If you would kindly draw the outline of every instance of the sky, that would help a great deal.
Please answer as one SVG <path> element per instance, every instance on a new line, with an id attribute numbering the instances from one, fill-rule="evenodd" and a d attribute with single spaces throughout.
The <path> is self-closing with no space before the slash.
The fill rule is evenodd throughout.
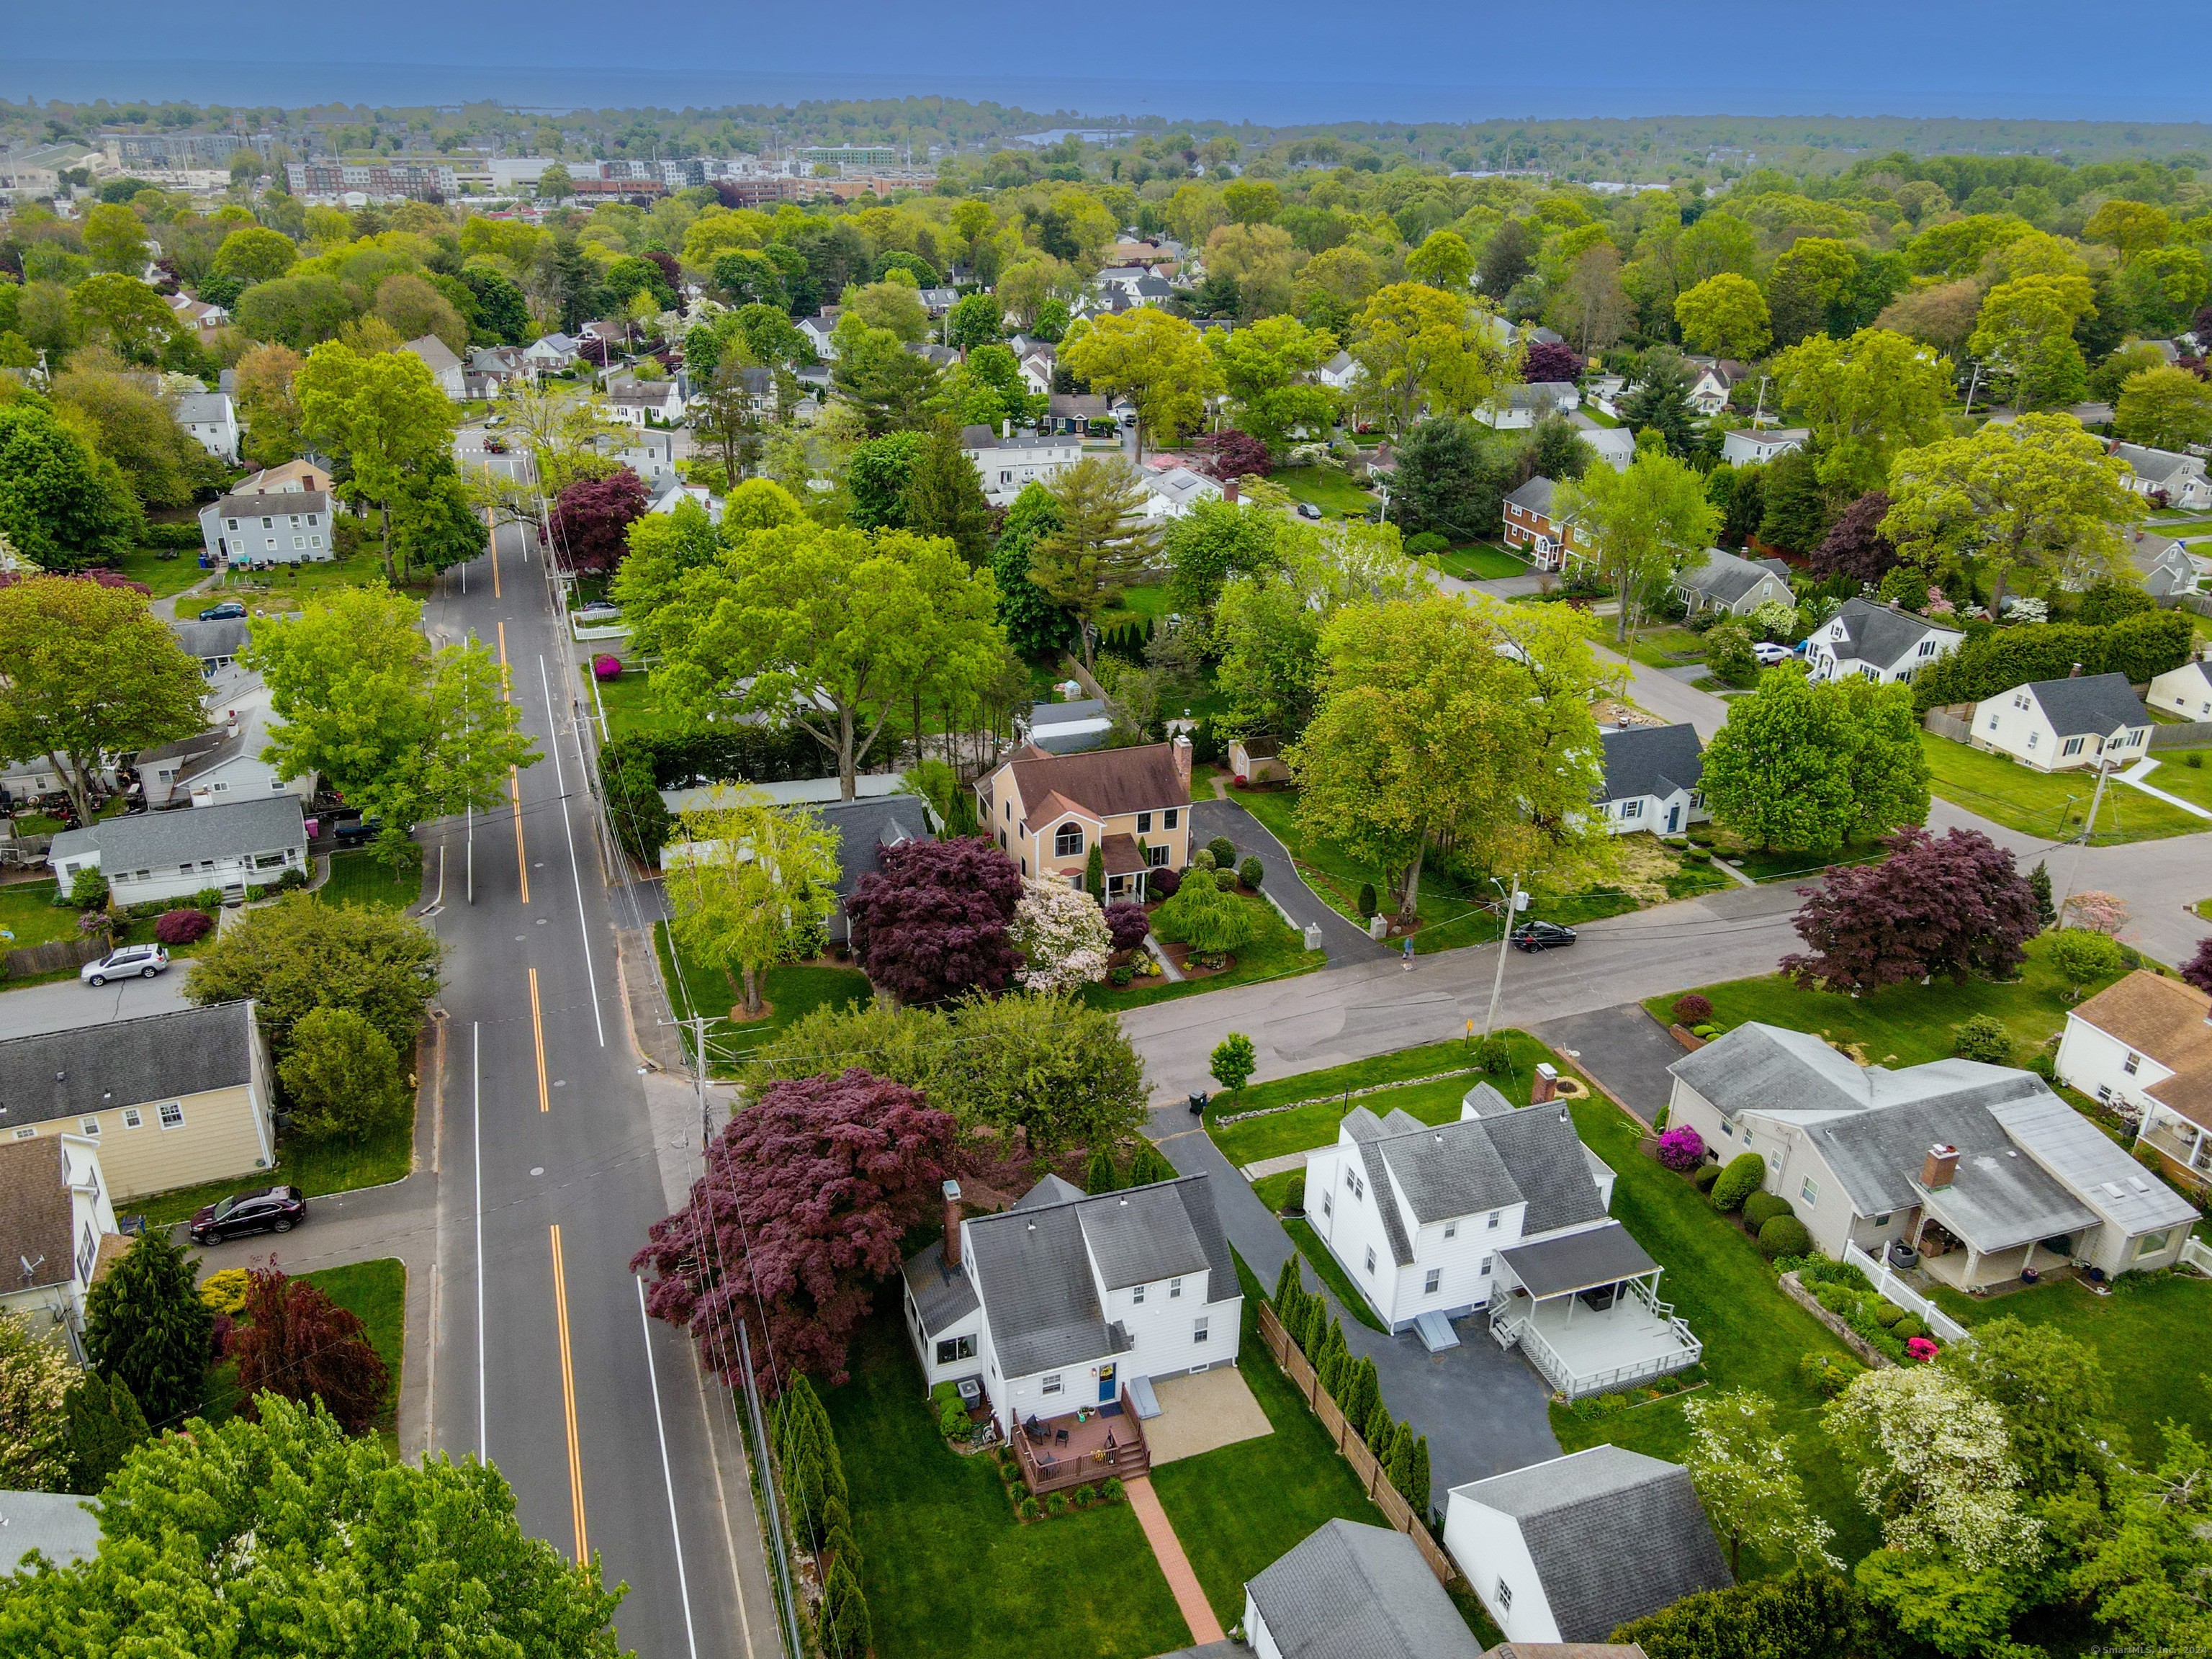
<path id="1" fill-rule="evenodd" d="M 2183 11 L 2124 0 L 2089 8 L 2045 0 L 1588 0 L 1555 8 L 1491 0 L 1188 0 L 1182 5 L 1112 8 L 993 0 L 932 8 L 905 0 L 841 0 L 834 6 L 766 5 L 757 0 L 668 0 L 629 9 L 574 0 L 372 0 L 368 5 L 301 5 L 297 0 L 203 0 L 184 27 L 173 0 L 104 0 L 100 6 L 12 6 L 0 60 L 0 94 L 13 99 L 177 98 L 204 102 L 455 102 L 480 97 L 550 107 L 697 105 L 932 94 L 1086 113 L 1290 123 L 1370 119 L 1406 121 L 1689 114 L 1944 116 L 2170 121 L 2203 120 L 2211 107 L 2193 51 L 2144 49 L 2172 32 Z"/>

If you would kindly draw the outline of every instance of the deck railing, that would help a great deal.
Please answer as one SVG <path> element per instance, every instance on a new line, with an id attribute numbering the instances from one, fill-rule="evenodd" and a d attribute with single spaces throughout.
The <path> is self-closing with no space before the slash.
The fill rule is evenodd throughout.
<path id="1" fill-rule="evenodd" d="M 1682 1320 L 1668 1316 L 1665 1322 L 1680 1346 L 1674 1352 L 1655 1356 L 1628 1364 L 1591 1372 L 1577 1371 L 1545 1339 L 1532 1320 L 1521 1320 L 1513 1332 L 1522 1349 L 1542 1376 L 1559 1392 L 1572 1399 L 1614 1390 L 1625 1384 L 1688 1368 L 1702 1358 L 1702 1344 Z"/>
<path id="2" fill-rule="evenodd" d="M 1112 1448 L 1086 1445 L 1079 1449 L 1035 1445 L 1018 1424 L 1012 1437 L 1026 1486 L 1036 1496 L 1111 1479 L 1128 1479 L 1149 1471 L 1149 1451 L 1138 1420 L 1124 1394 L 1124 1412 L 1114 1431 L 1115 1443 Z"/>

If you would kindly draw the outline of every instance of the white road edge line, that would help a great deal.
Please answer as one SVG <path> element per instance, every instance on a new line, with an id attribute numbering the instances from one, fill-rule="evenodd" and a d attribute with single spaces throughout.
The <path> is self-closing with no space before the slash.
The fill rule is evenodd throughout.
<path id="1" fill-rule="evenodd" d="M 548 710 L 549 744 L 556 769 L 556 787 L 561 798 L 562 817 L 578 905 L 578 919 L 592 996 L 592 1002 L 599 1046 L 607 1046 L 592 957 L 591 939 L 580 882 L 580 868 L 574 848 L 573 831 L 559 750 L 559 727 L 557 712 L 551 702 L 549 679 L 544 656 L 540 653 L 541 689 Z M 577 738 L 580 768 L 584 763 L 580 738 Z"/>
<path id="2" fill-rule="evenodd" d="M 697 1651 L 672 1474 L 657 1377 L 657 1366 L 651 1346 L 651 1331 L 642 1279 L 634 1277 L 640 1311 L 641 1332 L 648 1364 L 649 1384 L 653 1395 L 669 1510 L 689 1650 L 692 1659 L 697 1659 Z"/>
<path id="3" fill-rule="evenodd" d="M 483 1224 L 483 1210 L 481 1146 L 481 1023 L 472 1023 L 472 1133 L 473 1151 L 477 1354 L 478 1377 L 478 1457 L 480 1465 L 489 1464 L 487 1426 L 488 1402 L 486 1378 Z"/>

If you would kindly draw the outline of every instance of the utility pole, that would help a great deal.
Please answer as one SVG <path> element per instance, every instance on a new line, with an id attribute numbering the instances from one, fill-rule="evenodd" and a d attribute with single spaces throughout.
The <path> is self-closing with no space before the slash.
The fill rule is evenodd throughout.
<path id="1" fill-rule="evenodd" d="M 2065 891 L 2060 897 L 2058 907 L 2062 918 L 2065 905 L 2075 890 L 2081 850 L 2087 845 L 2093 833 L 2111 769 L 2109 757 L 2100 757 L 2098 767 L 2097 781 L 2091 805 L 2082 831 L 2076 842 L 2076 854 L 2069 866 L 2069 879 Z"/>
<path id="2" fill-rule="evenodd" d="M 1972 366 L 1968 392 L 1966 395 L 1965 413 L 1971 417 L 1972 404 L 1978 382 L 1979 363 L 1977 360 Z"/>
<path id="3" fill-rule="evenodd" d="M 1523 907 L 1524 902 L 1516 872 L 1514 876 L 1511 890 L 1501 925 L 1498 957 L 1492 992 L 1484 1024 L 1483 1036 L 1486 1040 L 1492 1035 L 1502 993 L 1503 977 L 1514 919 Z"/>

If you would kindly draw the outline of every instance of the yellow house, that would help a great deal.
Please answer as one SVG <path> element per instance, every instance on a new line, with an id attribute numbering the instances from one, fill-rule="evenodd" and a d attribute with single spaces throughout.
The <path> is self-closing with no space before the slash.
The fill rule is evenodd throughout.
<path id="1" fill-rule="evenodd" d="M 0 1041 L 0 1144 L 76 1135 L 97 1147 L 110 1198 L 119 1201 L 204 1182 L 251 1178 L 274 1164 L 276 1154 L 271 1066 L 252 1001 L 239 1001 Z"/>
<path id="2" fill-rule="evenodd" d="M 1000 848 L 1016 859 L 1023 873 L 1081 887 L 1091 851 L 1102 849 L 1108 899 L 1144 899 L 1148 871 L 1164 867 L 1180 871 L 1188 865 L 1192 750 L 1188 737 L 1171 743 L 1056 756 L 1026 744 L 976 784 L 980 821 Z"/>

